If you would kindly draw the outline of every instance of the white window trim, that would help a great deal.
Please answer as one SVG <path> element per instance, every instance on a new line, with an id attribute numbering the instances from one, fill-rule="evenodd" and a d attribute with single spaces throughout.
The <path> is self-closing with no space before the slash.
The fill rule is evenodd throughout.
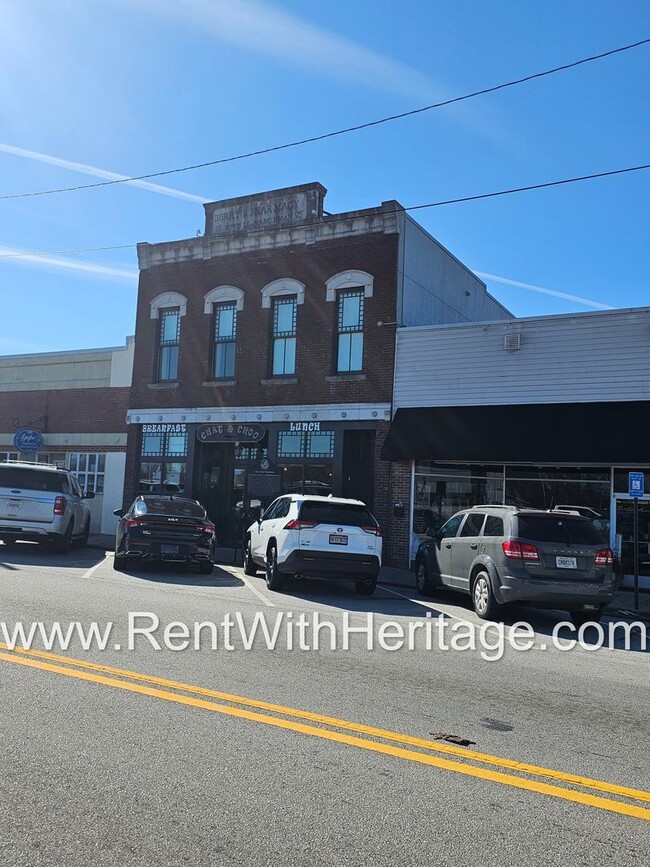
<path id="1" fill-rule="evenodd" d="M 281 296 L 296 296 L 298 305 L 303 304 L 305 295 L 305 284 L 293 278 L 281 278 L 268 284 L 261 290 L 262 298 L 262 308 L 271 308 L 272 299 Z"/>
<path id="2" fill-rule="evenodd" d="M 368 273 L 360 270 L 349 270 L 335 274 L 326 281 L 326 301 L 331 302 L 336 300 L 338 289 L 345 289 L 364 288 L 364 297 L 369 298 L 373 296 L 374 284 L 374 277 Z"/>
<path id="3" fill-rule="evenodd" d="M 228 285 L 224 285 L 213 288 L 204 297 L 204 314 L 212 314 L 214 303 L 231 302 L 236 302 L 236 310 L 239 311 L 243 310 L 244 304 L 244 292 L 236 287 Z"/>
<path id="4" fill-rule="evenodd" d="M 155 297 L 150 303 L 150 318 L 155 319 L 159 319 L 159 313 L 161 309 L 178 307 L 181 317 L 186 316 L 187 304 L 187 298 L 182 294 L 174 292 L 166 292 Z"/>

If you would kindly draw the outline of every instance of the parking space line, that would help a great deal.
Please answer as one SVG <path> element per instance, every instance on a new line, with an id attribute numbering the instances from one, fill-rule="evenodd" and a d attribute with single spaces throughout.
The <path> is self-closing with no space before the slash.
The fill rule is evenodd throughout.
<path id="1" fill-rule="evenodd" d="M 222 568 L 234 575 L 242 581 L 254 595 L 260 599 L 267 607 L 276 607 L 276 605 L 261 593 L 253 584 L 243 571 L 232 572 L 229 568 L 222 566 L 219 568 Z"/>
<path id="2" fill-rule="evenodd" d="M 85 571 L 81 577 L 81 580 L 88 580 L 100 567 L 106 563 L 109 557 L 109 553 L 107 551 L 102 559 L 92 567 Z"/>

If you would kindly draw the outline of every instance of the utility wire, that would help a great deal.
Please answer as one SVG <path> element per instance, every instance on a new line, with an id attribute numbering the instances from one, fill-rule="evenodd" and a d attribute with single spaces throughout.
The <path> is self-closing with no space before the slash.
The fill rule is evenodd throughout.
<path id="1" fill-rule="evenodd" d="M 491 198 L 564 185 L 580 182 L 636 172 L 650 169 L 650 163 L 641 165 L 547 182 L 486 193 L 391 209 L 383 210 L 379 213 L 386 215 L 414 211 Z M 134 243 L 113 246 L 18 253 L 0 254 L 0 259 L 9 258 L 29 258 L 37 256 L 60 255 L 65 255 L 132 248 L 136 246 Z M 281 227 L 290 230 L 313 227 L 315 222 Z M 345 214 L 332 214 L 331 218 L 344 218 Z"/>
<path id="2" fill-rule="evenodd" d="M 599 54 L 593 55 L 543 71 L 432 104 L 364 123 L 282 144 L 197 164 L 134 176 L 96 182 L 87 184 L 23 193 L 1 195 L 0 200 L 17 199 L 103 187 L 170 175 L 233 162 L 289 149 L 351 133 L 461 102 L 548 76 L 649 44 L 650 37 Z"/>

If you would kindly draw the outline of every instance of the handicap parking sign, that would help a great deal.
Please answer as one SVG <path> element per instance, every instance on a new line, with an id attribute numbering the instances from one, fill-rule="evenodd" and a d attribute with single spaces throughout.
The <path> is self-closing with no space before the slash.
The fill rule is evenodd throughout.
<path id="1" fill-rule="evenodd" d="M 644 497 L 644 473 L 638 472 L 629 472 L 629 496 L 635 498 Z"/>

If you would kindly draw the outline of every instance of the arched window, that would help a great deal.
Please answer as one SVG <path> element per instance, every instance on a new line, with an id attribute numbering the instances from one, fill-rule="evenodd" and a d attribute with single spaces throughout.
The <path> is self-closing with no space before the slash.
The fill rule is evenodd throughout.
<path id="1" fill-rule="evenodd" d="M 373 296 L 374 277 L 366 272 L 357 270 L 351 270 L 337 273 L 326 282 L 326 301 L 337 301 L 337 323 L 338 337 L 336 370 L 340 373 L 357 373 L 363 371 L 363 340 L 365 299 Z"/>
<path id="2" fill-rule="evenodd" d="M 181 318 L 186 314 L 187 306 L 187 298 L 180 293 L 168 292 L 157 296 L 150 304 L 150 315 L 152 319 L 159 319 L 157 373 L 158 382 L 175 382 L 178 378 L 179 350 L 180 340 Z"/>

